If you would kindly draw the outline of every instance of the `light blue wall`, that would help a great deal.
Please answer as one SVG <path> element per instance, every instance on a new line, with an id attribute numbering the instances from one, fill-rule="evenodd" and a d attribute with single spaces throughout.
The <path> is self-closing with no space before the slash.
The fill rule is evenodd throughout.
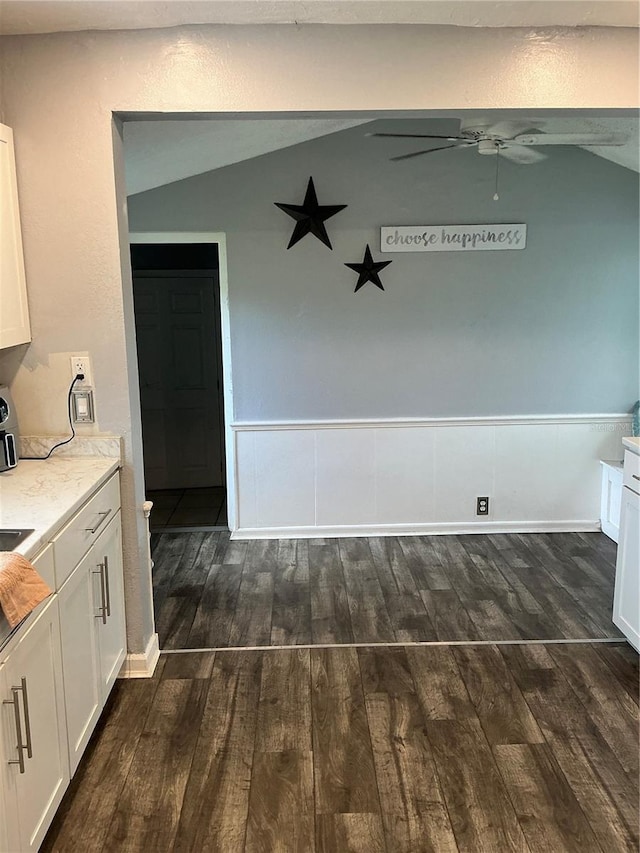
<path id="1" fill-rule="evenodd" d="M 638 396 L 638 175 L 577 148 L 554 148 L 545 162 L 524 167 L 502 161 L 500 171 L 500 202 L 493 202 L 494 160 L 470 150 L 441 152 L 394 164 L 387 157 L 414 150 L 407 141 L 365 138 L 363 128 L 354 128 L 129 198 L 131 231 L 225 231 L 228 249 L 235 412 L 236 420 L 412 417 L 627 412 Z M 525 251 L 379 255 L 380 225 L 493 223 L 525 222 L 529 229 Z M 309 236 L 287 252 L 286 248 L 293 224 L 272 202 L 301 203 L 309 175 L 314 177 L 320 204 L 349 204 L 327 224 L 334 252 Z M 382 274 L 385 293 L 369 285 L 354 295 L 355 275 L 342 264 L 361 260 L 366 242 L 377 258 L 394 260 Z M 420 128 L 420 123 L 406 121 L 405 131 Z"/>

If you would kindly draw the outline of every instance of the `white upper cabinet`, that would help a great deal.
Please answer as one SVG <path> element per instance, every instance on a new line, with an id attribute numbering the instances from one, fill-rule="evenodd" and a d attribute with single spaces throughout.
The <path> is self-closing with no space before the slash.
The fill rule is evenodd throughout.
<path id="1" fill-rule="evenodd" d="M 12 130 L 7 126 L 0 124 L 0 349 L 26 343 L 31 340 L 23 255 Z"/>

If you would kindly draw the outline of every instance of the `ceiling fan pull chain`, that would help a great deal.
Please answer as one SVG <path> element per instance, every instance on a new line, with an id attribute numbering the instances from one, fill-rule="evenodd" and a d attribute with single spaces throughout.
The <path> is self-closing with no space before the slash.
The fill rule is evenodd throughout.
<path id="1" fill-rule="evenodd" d="M 498 186 L 499 172 L 499 165 L 500 149 L 498 143 L 496 143 L 497 148 L 496 149 L 496 160 L 495 183 L 495 191 L 493 197 L 494 202 L 499 200 Z"/>

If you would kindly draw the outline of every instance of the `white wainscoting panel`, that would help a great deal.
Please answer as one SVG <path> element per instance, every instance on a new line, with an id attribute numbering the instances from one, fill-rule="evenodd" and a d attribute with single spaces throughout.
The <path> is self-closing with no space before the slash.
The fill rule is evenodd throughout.
<path id="1" fill-rule="evenodd" d="M 436 431 L 427 427 L 416 427 L 404 429 L 375 429 L 375 465 L 376 523 L 410 523 L 433 517 L 435 512 L 435 437 Z"/>
<path id="2" fill-rule="evenodd" d="M 600 459 L 622 458 L 621 436 L 630 434 L 630 419 L 624 415 L 557 416 L 375 421 L 248 423 L 234 424 L 239 524 L 232 534 L 234 538 L 403 534 L 475 531 L 581 530 L 598 529 L 600 510 Z M 476 497 L 487 495 L 490 499 L 490 516 L 476 517 Z"/>
<path id="3" fill-rule="evenodd" d="M 315 431 L 316 441 L 316 455 L 317 507 L 316 524 L 321 526 L 350 525 L 366 524 L 376 520 L 375 479 L 375 430 L 367 428 L 352 429 L 322 429 Z"/>
<path id="4" fill-rule="evenodd" d="M 436 427 L 435 464 L 436 520 L 443 522 L 452 522 L 488 520 L 493 517 L 494 474 L 495 460 L 495 427 L 491 425 L 462 425 Z M 476 500 L 478 496 L 490 496 L 490 514 L 480 519 L 476 515 Z"/>
<path id="5" fill-rule="evenodd" d="M 591 517 L 600 518 L 600 508 L 594 506 L 594 494 L 601 491 L 601 474 L 600 459 L 623 459 L 620 452 L 621 438 L 625 435 L 630 435 L 631 425 L 630 420 L 622 432 L 620 423 L 599 422 L 566 425 L 558 428 L 556 476 L 555 496 L 564 496 L 565 505 L 561 508 L 552 503 L 551 510 L 558 513 L 562 510 L 567 514 L 569 502 L 575 517 L 584 518 Z"/>
<path id="6" fill-rule="evenodd" d="M 255 444 L 256 431 L 241 431 L 234 433 L 235 439 L 236 491 L 236 518 L 238 527 L 257 528 L 256 477 Z"/>
<path id="7" fill-rule="evenodd" d="M 316 487 L 316 472 L 314 462 L 315 436 L 312 431 L 255 432 L 255 466 L 256 518 L 258 527 L 278 527 L 283 518 L 288 520 L 290 526 L 310 526 L 316 523 L 315 495 Z"/>
<path id="8" fill-rule="evenodd" d="M 551 518 L 572 518 L 572 510 L 567 506 L 560 489 L 556 469 L 558 458 L 558 426 L 554 424 L 524 424 L 517 427 L 501 425 L 495 426 L 495 484 L 492 513 L 495 518 L 511 521 L 525 520 L 539 521 Z"/>

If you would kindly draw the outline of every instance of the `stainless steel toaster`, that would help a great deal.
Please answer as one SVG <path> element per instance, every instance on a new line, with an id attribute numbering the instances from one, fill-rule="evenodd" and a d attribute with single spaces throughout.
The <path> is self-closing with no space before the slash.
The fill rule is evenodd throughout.
<path id="1" fill-rule="evenodd" d="M 18 460 L 19 431 L 17 418 L 11 395 L 7 387 L 0 387 L 0 472 L 16 467 Z"/>

